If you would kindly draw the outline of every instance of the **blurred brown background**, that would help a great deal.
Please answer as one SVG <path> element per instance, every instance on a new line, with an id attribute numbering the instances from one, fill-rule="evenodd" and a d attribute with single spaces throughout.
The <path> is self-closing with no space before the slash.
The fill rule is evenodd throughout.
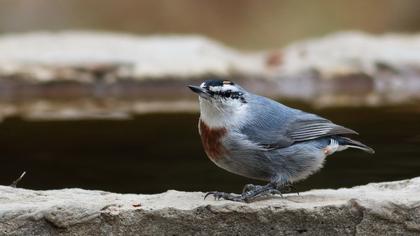
<path id="1" fill-rule="evenodd" d="M 311 37 L 321 36 L 332 32 L 346 30 L 360 30 L 373 33 L 396 32 L 417 32 L 420 28 L 420 1 L 412 0 L 370 0 L 338 1 L 334 0 L 300 1 L 285 0 L 277 1 L 273 0 L 257 1 L 248 0 L 236 1 L 208 0 L 181 0 L 173 1 L 169 0 L 143 1 L 128 0 L 118 1 L 90 0 L 74 0 L 70 1 L 60 0 L 1 0 L 0 5 L 0 33 L 4 33 L 41 30 L 90 29 L 123 32 L 130 32 L 138 34 L 203 34 L 232 46 L 245 49 L 263 49 L 283 46 L 293 41 Z"/>

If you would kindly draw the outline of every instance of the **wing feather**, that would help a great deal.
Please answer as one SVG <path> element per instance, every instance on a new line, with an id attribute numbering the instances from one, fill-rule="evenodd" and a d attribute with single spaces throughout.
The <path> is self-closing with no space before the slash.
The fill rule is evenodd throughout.
<path id="1" fill-rule="evenodd" d="M 289 124 L 286 134 L 286 136 L 290 137 L 294 142 L 299 142 L 318 138 L 327 136 L 338 135 L 355 134 L 359 134 L 352 130 L 342 126 L 335 124 L 328 120 L 312 114 L 306 113 L 296 119 Z"/>
<path id="2" fill-rule="evenodd" d="M 249 105 L 254 107 L 252 108 L 259 112 L 253 112 L 251 118 L 245 126 L 241 128 L 241 133 L 247 136 L 248 140 L 268 149 L 274 149 L 287 147 L 293 145 L 294 143 L 324 137 L 336 135 L 340 135 L 357 134 L 357 132 L 342 126 L 332 123 L 331 121 L 314 114 L 304 112 L 300 110 L 291 108 L 267 98 L 254 95 L 248 99 Z"/>

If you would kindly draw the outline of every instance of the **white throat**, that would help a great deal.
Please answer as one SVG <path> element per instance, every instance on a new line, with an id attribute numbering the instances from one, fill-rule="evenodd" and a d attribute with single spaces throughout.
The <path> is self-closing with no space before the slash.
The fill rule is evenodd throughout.
<path id="1" fill-rule="evenodd" d="M 229 107 L 218 106 L 217 104 L 213 104 L 203 98 L 199 98 L 200 102 L 200 113 L 201 113 L 200 117 L 203 122 L 207 125 L 212 128 L 229 127 L 240 127 L 246 122 L 247 116 L 246 117 L 247 104 L 243 104 L 239 106 Z"/>

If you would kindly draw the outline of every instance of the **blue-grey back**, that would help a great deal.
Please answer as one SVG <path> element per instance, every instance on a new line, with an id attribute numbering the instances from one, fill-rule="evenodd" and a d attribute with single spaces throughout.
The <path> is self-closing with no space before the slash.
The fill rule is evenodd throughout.
<path id="1" fill-rule="evenodd" d="M 250 106 L 247 119 L 247 125 L 243 126 L 240 131 L 247 136 L 252 141 L 268 148 L 277 148 L 288 147 L 294 143 L 318 138 L 328 136 L 346 134 L 357 134 L 356 132 L 342 126 L 337 125 L 326 119 L 313 114 L 304 112 L 300 110 L 288 107 L 271 99 L 252 94 L 247 94 L 247 101 Z"/>
<path id="2" fill-rule="evenodd" d="M 251 108 L 252 111 L 247 114 L 248 125 L 242 127 L 241 132 L 245 134 L 253 140 L 257 141 L 259 143 L 268 145 L 274 142 L 287 146 L 291 144 L 292 140 L 285 136 L 286 128 L 287 124 L 291 122 L 297 114 L 302 111 L 295 109 L 286 106 L 268 98 L 252 94 L 249 94 L 247 100 L 248 104 Z"/>

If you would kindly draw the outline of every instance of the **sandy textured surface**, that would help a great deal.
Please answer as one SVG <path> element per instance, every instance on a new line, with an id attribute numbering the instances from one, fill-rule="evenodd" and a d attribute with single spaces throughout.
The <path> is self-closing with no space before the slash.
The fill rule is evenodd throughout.
<path id="1" fill-rule="evenodd" d="M 420 177 L 409 180 L 383 183 L 377 183 L 351 188 L 344 188 L 336 190 L 316 190 L 305 192 L 300 195 L 290 194 L 284 198 L 272 197 L 252 203 L 238 203 L 221 200 L 203 199 L 204 193 L 198 192 L 182 192 L 171 190 L 165 193 L 152 195 L 118 194 L 106 192 L 77 189 L 68 189 L 44 191 L 37 191 L 0 186 L 0 235 L 7 235 L 162 235 L 221 234 L 276 235 L 280 234 L 293 235 L 396 235 L 418 235 L 420 231 Z"/>

